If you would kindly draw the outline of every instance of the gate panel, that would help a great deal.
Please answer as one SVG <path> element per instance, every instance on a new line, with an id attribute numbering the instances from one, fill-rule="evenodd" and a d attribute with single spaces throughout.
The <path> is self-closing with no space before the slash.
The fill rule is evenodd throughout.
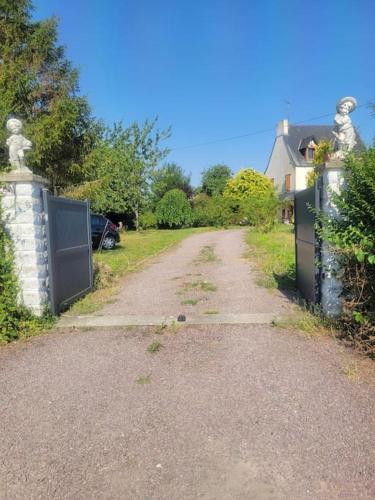
<path id="1" fill-rule="evenodd" d="M 295 194 L 295 233 L 296 255 L 296 277 L 297 287 L 305 299 L 312 304 L 320 302 L 320 243 L 316 233 L 315 225 L 316 219 L 314 209 L 320 210 L 320 183 L 319 181 L 312 187 Z"/>
<path id="2" fill-rule="evenodd" d="M 43 195 L 46 218 L 48 257 L 51 308 L 53 314 L 58 314 L 74 301 L 92 290 L 93 283 L 90 210 L 88 202 L 73 200 L 52 196 L 47 190 L 43 190 Z"/>

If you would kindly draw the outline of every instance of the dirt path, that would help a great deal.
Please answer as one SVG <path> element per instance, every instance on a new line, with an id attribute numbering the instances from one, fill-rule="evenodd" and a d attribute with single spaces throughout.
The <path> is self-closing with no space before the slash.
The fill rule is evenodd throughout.
<path id="1" fill-rule="evenodd" d="M 284 313 L 290 308 L 288 301 L 279 293 L 271 293 L 255 284 L 255 274 L 245 256 L 248 249 L 244 241 L 244 230 L 228 230 L 195 235 L 183 241 L 179 247 L 161 256 L 149 267 L 139 273 L 126 278 L 118 300 L 99 311 L 97 315 L 115 315 L 120 314 L 177 316 L 181 312 L 188 316 L 203 314 L 208 312 L 227 313 Z"/>
<path id="2" fill-rule="evenodd" d="M 0 499 L 36 498 L 67 499 L 107 498 L 120 499 L 295 499 L 374 498 L 375 420 L 375 389 L 365 383 L 351 382 L 342 372 L 342 348 L 329 340 L 313 340 L 266 325 L 206 325 L 201 327 L 104 329 L 58 332 L 0 349 Z M 229 310 L 263 312 L 265 307 L 281 311 L 287 306 L 282 297 L 255 287 L 247 263 L 240 258 L 244 250 L 241 233 L 229 231 L 192 237 L 142 272 L 127 279 L 118 304 L 108 305 L 106 313 L 119 314 L 132 307 L 141 313 L 164 306 L 163 314 L 175 314 L 181 306 L 180 286 L 208 299 L 189 308 L 218 308 L 224 312 Z M 198 278 L 217 285 L 217 292 L 186 287 L 195 272 Z M 213 247 L 220 261 L 194 262 L 202 247 Z M 163 344 L 153 355 L 146 350 L 154 340 Z M 147 287 L 143 300 L 137 300 L 136 294 Z"/>

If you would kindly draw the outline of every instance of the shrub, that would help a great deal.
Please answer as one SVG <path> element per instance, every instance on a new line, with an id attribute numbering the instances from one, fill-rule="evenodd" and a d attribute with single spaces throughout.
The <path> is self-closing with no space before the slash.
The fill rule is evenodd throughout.
<path id="1" fill-rule="evenodd" d="M 178 228 L 191 226 L 193 221 L 193 215 L 191 207 L 186 195 L 184 192 L 178 189 L 174 189 L 169 191 L 168 191 L 158 203 L 156 207 L 155 215 L 159 226 L 161 227 Z"/>
<path id="2" fill-rule="evenodd" d="M 226 227 L 232 224 L 237 224 L 242 221 L 243 217 L 239 204 L 221 196 L 214 196 L 211 198 L 204 194 L 199 194 L 194 198 L 193 203 L 194 225 L 202 227 L 207 226 Z"/>
<path id="3" fill-rule="evenodd" d="M 323 226 L 322 235 L 332 246 L 336 251 L 341 264 L 342 273 L 341 277 L 344 288 L 344 313 L 342 325 L 343 329 L 357 345 L 361 346 L 366 352 L 375 358 L 375 145 L 356 156 L 352 153 L 345 158 L 344 168 L 345 188 L 340 195 L 334 195 L 334 201 L 340 212 L 340 220 L 330 220 L 322 217 Z"/>
<path id="4" fill-rule="evenodd" d="M 267 195 L 275 191 L 272 183 L 268 178 L 252 169 L 242 169 L 232 179 L 228 181 L 223 194 L 225 198 L 229 198 L 240 201 L 247 199 L 252 196 Z"/>
<path id="5" fill-rule="evenodd" d="M 105 263 L 99 260 L 94 260 L 93 265 L 93 278 L 94 290 L 102 289 L 108 287 L 112 283 L 113 279 L 113 273 L 110 267 Z"/>
<path id="6" fill-rule="evenodd" d="M 242 212 L 247 222 L 261 231 L 266 232 L 272 229 L 276 222 L 279 205 L 279 202 L 275 194 L 272 191 L 271 193 L 258 196 L 253 196 L 242 202 Z"/>
<path id="7" fill-rule="evenodd" d="M 156 228 L 157 226 L 157 219 L 154 213 L 150 211 L 148 211 L 141 214 L 140 213 L 139 220 L 139 225 L 141 229 L 147 229 Z"/>

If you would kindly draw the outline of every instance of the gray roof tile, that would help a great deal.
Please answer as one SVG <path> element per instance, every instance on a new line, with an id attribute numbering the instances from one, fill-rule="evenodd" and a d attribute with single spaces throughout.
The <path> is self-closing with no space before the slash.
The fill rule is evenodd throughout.
<path id="1" fill-rule="evenodd" d="M 289 134 L 283 136 L 287 151 L 291 161 L 294 165 L 301 166 L 310 166 L 311 164 L 307 162 L 300 151 L 301 147 L 306 147 L 312 138 L 317 143 L 322 139 L 327 139 L 335 143 L 335 137 L 332 132 L 333 128 L 333 125 L 289 125 Z M 364 145 L 357 131 L 356 130 L 357 143 L 354 150 L 358 151 L 364 148 Z"/>

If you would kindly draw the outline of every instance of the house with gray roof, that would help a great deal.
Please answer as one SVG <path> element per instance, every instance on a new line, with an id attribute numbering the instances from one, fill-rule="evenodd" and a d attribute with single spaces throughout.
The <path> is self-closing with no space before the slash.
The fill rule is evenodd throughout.
<path id="1" fill-rule="evenodd" d="M 264 173 L 266 177 L 272 180 L 282 200 L 290 201 L 283 210 L 282 217 L 285 220 L 289 220 L 293 214 L 293 204 L 295 191 L 299 191 L 307 188 L 307 174 L 313 170 L 313 163 L 315 147 L 323 138 L 335 143 L 335 137 L 332 131 L 334 125 L 292 125 L 288 123 L 288 120 L 284 119 L 277 124 L 276 135 L 272 150 L 267 167 Z M 356 131 L 357 143 L 354 149 L 359 150 L 363 148 L 363 142 Z"/>

